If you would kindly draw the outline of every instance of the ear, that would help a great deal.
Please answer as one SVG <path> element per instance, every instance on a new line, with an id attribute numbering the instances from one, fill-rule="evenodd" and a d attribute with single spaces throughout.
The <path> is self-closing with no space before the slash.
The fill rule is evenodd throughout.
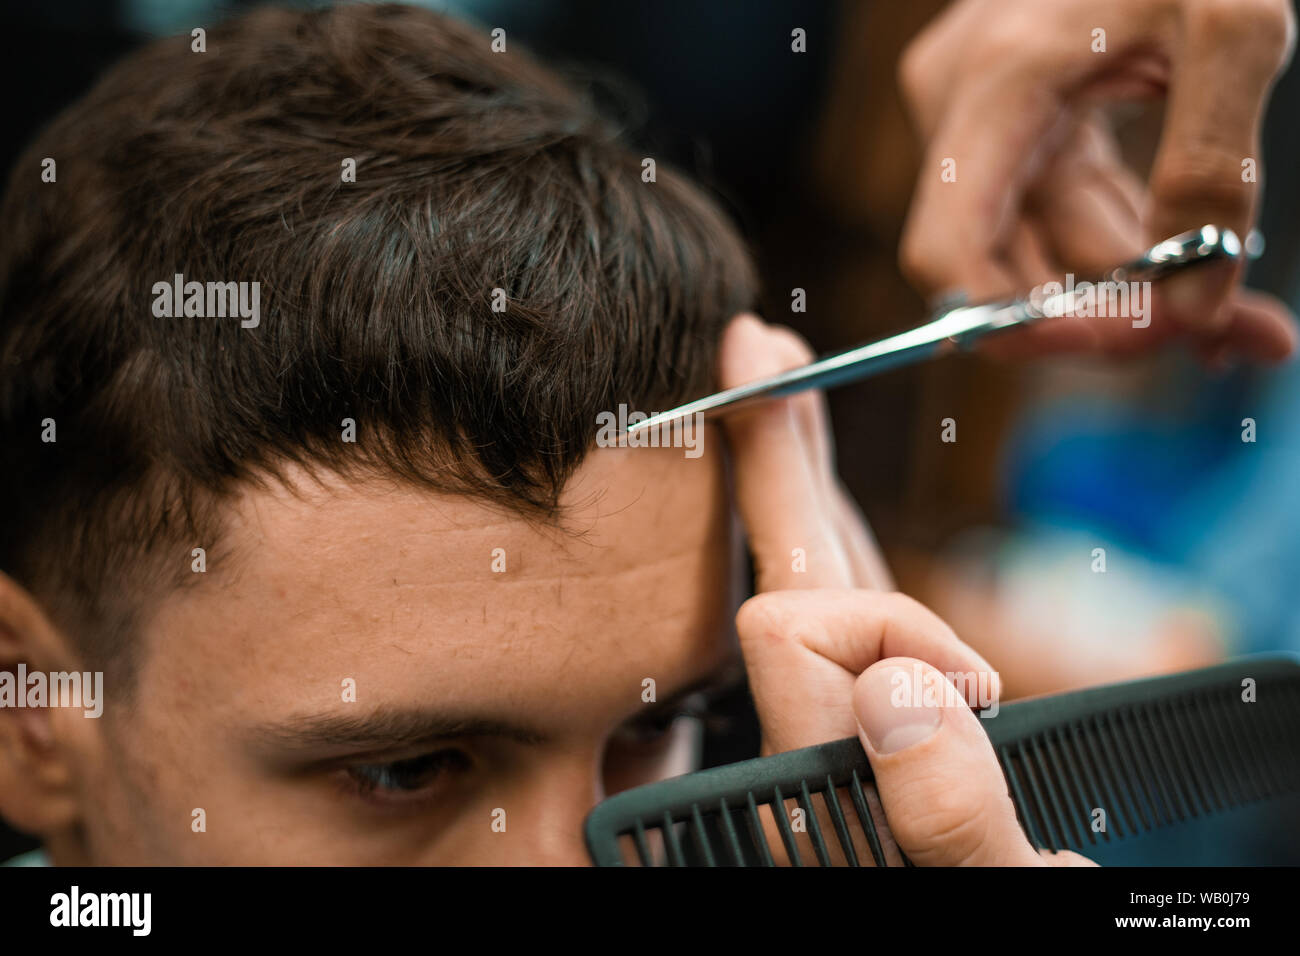
<path id="1" fill-rule="evenodd" d="M 84 709 L 74 707 L 16 707 L 18 695 L 29 701 L 28 688 L 18 682 L 19 664 L 27 675 L 81 670 L 70 645 L 30 594 L 6 574 L 0 571 L 0 817 L 15 828 L 50 841 L 60 839 L 76 826 L 80 816 L 79 789 L 77 785 L 78 755 L 87 753 L 98 735 L 95 721 L 86 718 Z"/>

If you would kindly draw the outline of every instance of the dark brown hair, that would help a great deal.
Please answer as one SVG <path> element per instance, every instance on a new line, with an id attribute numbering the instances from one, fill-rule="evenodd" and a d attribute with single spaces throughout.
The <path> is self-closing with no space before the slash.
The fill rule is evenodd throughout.
<path id="1" fill-rule="evenodd" d="M 150 579 L 174 585 L 190 571 L 190 550 L 219 538 L 221 502 L 240 484 L 282 475 L 286 462 L 353 475 L 380 474 L 429 488 L 477 496 L 528 514 L 553 517 L 561 487 L 593 443 L 597 413 L 625 404 L 652 412 L 706 390 L 723 324 L 755 298 L 749 257 L 722 215 L 692 187 L 660 165 L 655 183 L 642 182 L 642 157 L 622 145 L 580 94 L 518 52 L 492 53 L 489 33 L 416 8 L 346 6 L 310 12 L 266 8 L 208 31 L 206 53 L 193 52 L 188 35 L 152 44 L 122 62 L 48 128 L 16 164 L 0 214 L 0 502 L 0 567 L 30 590 L 99 663 L 123 659 Z M 154 316 L 152 287 L 178 273 L 201 282 L 260 282 L 261 325 L 243 329 L 238 318 Z M 44 157 L 57 161 L 56 182 L 40 180 Z M 345 417 L 356 421 L 356 444 L 340 440 Z M 356 183 L 340 181 L 345 158 L 356 160 Z M 492 289 L 506 292 L 507 310 L 492 311 Z M 54 419 L 57 441 L 42 441 L 44 420 Z"/>

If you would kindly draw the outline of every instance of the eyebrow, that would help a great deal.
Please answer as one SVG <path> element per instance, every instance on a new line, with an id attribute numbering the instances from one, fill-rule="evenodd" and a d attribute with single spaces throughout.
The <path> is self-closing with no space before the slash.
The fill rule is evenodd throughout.
<path id="1" fill-rule="evenodd" d="M 551 736 L 535 728 L 506 719 L 482 716 L 442 713 L 431 709 L 382 707 L 363 714 L 317 714 L 297 716 L 255 727 L 248 733 L 254 749 L 264 753 L 279 755 L 352 755 L 366 752 L 392 750 L 445 740 L 481 737 L 504 739 L 526 745 L 539 745 L 547 742 Z M 649 706 L 647 712 L 667 709 L 693 694 L 721 691 L 732 687 L 743 674 L 743 664 L 738 655 L 733 655 L 712 671 L 673 691 L 670 696 Z"/>
<path id="2" fill-rule="evenodd" d="M 544 743 L 549 737 L 534 728 L 501 719 L 451 714 L 416 708 L 381 708 L 361 715 L 339 714 L 321 714 L 292 717 L 284 721 L 254 727 L 250 734 L 254 747 L 262 751 L 291 752 L 337 751 L 343 753 L 386 750 L 449 739 L 473 737 L 496 737 L 530 745 Z"/>

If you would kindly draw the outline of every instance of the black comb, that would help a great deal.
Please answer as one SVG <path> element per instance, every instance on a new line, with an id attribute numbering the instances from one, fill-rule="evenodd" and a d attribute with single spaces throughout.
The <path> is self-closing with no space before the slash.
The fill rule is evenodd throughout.
<path id="1" fill-rule="evenodd" d="M 1300 664 L 1295 657 L 1244 657 L 1211 668 L 1005 704 L 995 717 L 982 720 L 1001 765 L 1023 830 L 1037 848 L 1091 851 L 1108 842 L 1241 809 L 1300 791 Z M 868 852 L 877 866 L 887 863 L 877 832 L 882 816 L 869 787 L 872 769 L 857 738 L 847 739 L 680 776 L 621 793 L 596 805 L 585 822 L 586 843 L 595 865 L 775 865 L 780 851 L 767 836 L 776 831 L 790 863 L 802 866 L 808 847 L 820 865 L 861 865 Z M 806 832 L 796 837 L 786 810 L 791 800 L 802 810 Z M 1104 809 L 1105 829 L 1094 830 L 1097 809 Z M 1274 833 L 1291 829 L 1273 822 Z"/>

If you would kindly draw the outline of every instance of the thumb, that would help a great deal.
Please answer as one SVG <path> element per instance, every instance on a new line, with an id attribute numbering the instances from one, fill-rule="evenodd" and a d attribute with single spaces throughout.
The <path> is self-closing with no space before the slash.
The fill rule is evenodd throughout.
<path id="1" fill-rule="evenodd" d="M 893 837 L 913 864 L 929 866 L 1041 866 L 1046 862 L 1029 843 L 1020 826 L 991 743 L 953 683 L 936 669 L 914 658 L 891 658 L 874 664 L 857 679 L 853 699 L 860 737 L 872 765 L 880 798 Z M 1067 862 L 1059 853 L 1052 862 Z"/>

